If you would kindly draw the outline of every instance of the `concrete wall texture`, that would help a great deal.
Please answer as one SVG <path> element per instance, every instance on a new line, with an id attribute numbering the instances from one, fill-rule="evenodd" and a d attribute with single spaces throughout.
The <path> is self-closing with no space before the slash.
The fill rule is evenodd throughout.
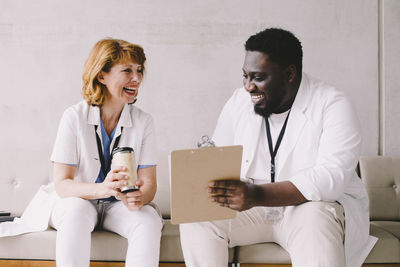
<path id="1" fill-rule="evenodd" d="M 29 174 L 29 169 L 21 170 L 15 163 L 15 159 L 23 160 L 25 166 L 43 164 L 43 169 L 48 169 L 48 163 L 59 120 L 64 109 L 81 100 L 81 77 L 84 61 L 95 42 L 104 37 L 120 38 L 143 45 L 148 58 L 146 77 L 139 94 L 138 106 L 153 115 L 156 124 L 159 159 L 158 173 L 159 189 L 156 199 L 165 214 L 169 209 L 169 196 L 168 155 L 171 150 L 193 147 L 202 134 L 212 134 L 217 118 L 225 102 L 235 89 L 242 86 L 243 44 L 249 36 L 267 27 L 281 27 L 292 31 L 302 42 L 304 49 L 304 71 L 334 85 L 348 94 L 355 107 L 361 121 L 363 136 L 362 155 L 390 155 L 400 154 L 400 140 L 398 136 L 400 110 L 399 75 L 400 45 L 400 1 L 394 0 L 246 0 L 208 0 L 196 1 L 174 0 L 150 0 L 146 1 L 126 0 L 93 0 L 77 1 L 55 0 L 0 0 L 0 75 L 1 79 L 0 120 L 2 127 L 0 142 L 0 151 L 10 155 L 9 162 L 0 162 L 4 175 Z M 34 162 L 29 159 L 32 155 L 36 157 Z"/>
<path id="2" fill-rule="evenodd" d="M 400 140 L 399 136 L 400 130 L 400 79 L 399 81 L 400 67 L 399 63 L 400 57 L 400 1 L 392 0 L 390 1 L 383 1 L 380 5 L 381 14 L 380 25 L 381 46 L 380 50 L 381 54 L 381 66 L 380 70 L 381 80 L 380 86 L 381 98 L 381 145 L 381 153 L 385 155 L 400 155 Z"/>

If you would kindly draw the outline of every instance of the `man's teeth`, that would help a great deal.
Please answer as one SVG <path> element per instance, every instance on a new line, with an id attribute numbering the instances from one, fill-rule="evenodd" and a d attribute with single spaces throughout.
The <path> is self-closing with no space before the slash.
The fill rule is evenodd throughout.
<path id="1" fill-rule="evenodd" d="M 257 101 L 262 99 L 265 97 L 262 95 L 253 95 L 251 96 L 252 100 L 253 100 Z"/>

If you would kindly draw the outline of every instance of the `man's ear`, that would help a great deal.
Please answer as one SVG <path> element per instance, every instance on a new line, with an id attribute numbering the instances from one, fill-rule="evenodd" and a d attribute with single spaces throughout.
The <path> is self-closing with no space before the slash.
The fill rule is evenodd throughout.
<path id="1" fill-rule="evenodd" d="M 286 71 L 287 77 L 289 83 L 293 82 L 297 74 L 297 70 L 295 64 L 294 66 L 293 64 L 288 66 Z"/>

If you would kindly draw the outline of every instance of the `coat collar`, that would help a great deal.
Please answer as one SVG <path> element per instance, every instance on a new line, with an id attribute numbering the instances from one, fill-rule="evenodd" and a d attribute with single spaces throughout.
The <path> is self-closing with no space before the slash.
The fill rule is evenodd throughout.
<path id="1" fill-rule="evenodd" d="M 118 122 L 118 126 L 127 127 L 132 127 L 132 121 L 129 104 L 125 104 L 123 110 L 122 110 L 120 118 Z M 100 125 L 100 108 L 97 106 L 89 106 L 88 119 L 88 124 L 93 125 Z"/>
<path id="2" fill-rule="evenodd" d="M 120 116 L 115 134 L 114 135 L 114 139 L 121 134 L 121 127 L 132 127 L 132 122 L 131 111 L 130 113 L 131 108 L 129 104 L 125 104 Z M 88 124 L 91 125 L 95 125 L 99 126 L 100 124 L 100 108 L 97 106 L 89 106 L 88 117 Z M 97 133 L 100 137 L 101 139 L 101 131 L 100 127 L 97 127 Z"/>

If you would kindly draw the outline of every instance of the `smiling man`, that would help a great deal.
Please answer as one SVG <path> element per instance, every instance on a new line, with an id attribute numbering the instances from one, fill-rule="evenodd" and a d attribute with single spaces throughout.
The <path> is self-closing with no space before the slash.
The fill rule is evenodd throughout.
<path id="1" fill-rule="evenodd" d="M 346 96 L 333 87 L 302 73 L 302 47 L 300 41 L 291 33 L 283 29 L 270 28 L 251 36 L 245 44 L 246 53 L 243 66 L 243 88 L 237 89 L 226 104 L 219 118 L 213 138 L 217 146 L 232 145 L 244 145 L 241 181 L 233 180 L 209 181 L 210 202 L 239 211 L 236 219 L 186 224 L 180 226 L 182 247 L 187 266 L 216 266 L 226 267 L 228 263 L 228 247 L 265 242 L 275 242 L 284 248 L 290 255 L 293 267 L 334 266 L 360 267 L 373 243 L 369 236 L 368 198 L 364 186 L 354 171 L 358 162 L 361 140 L 358 120 Z"/>

